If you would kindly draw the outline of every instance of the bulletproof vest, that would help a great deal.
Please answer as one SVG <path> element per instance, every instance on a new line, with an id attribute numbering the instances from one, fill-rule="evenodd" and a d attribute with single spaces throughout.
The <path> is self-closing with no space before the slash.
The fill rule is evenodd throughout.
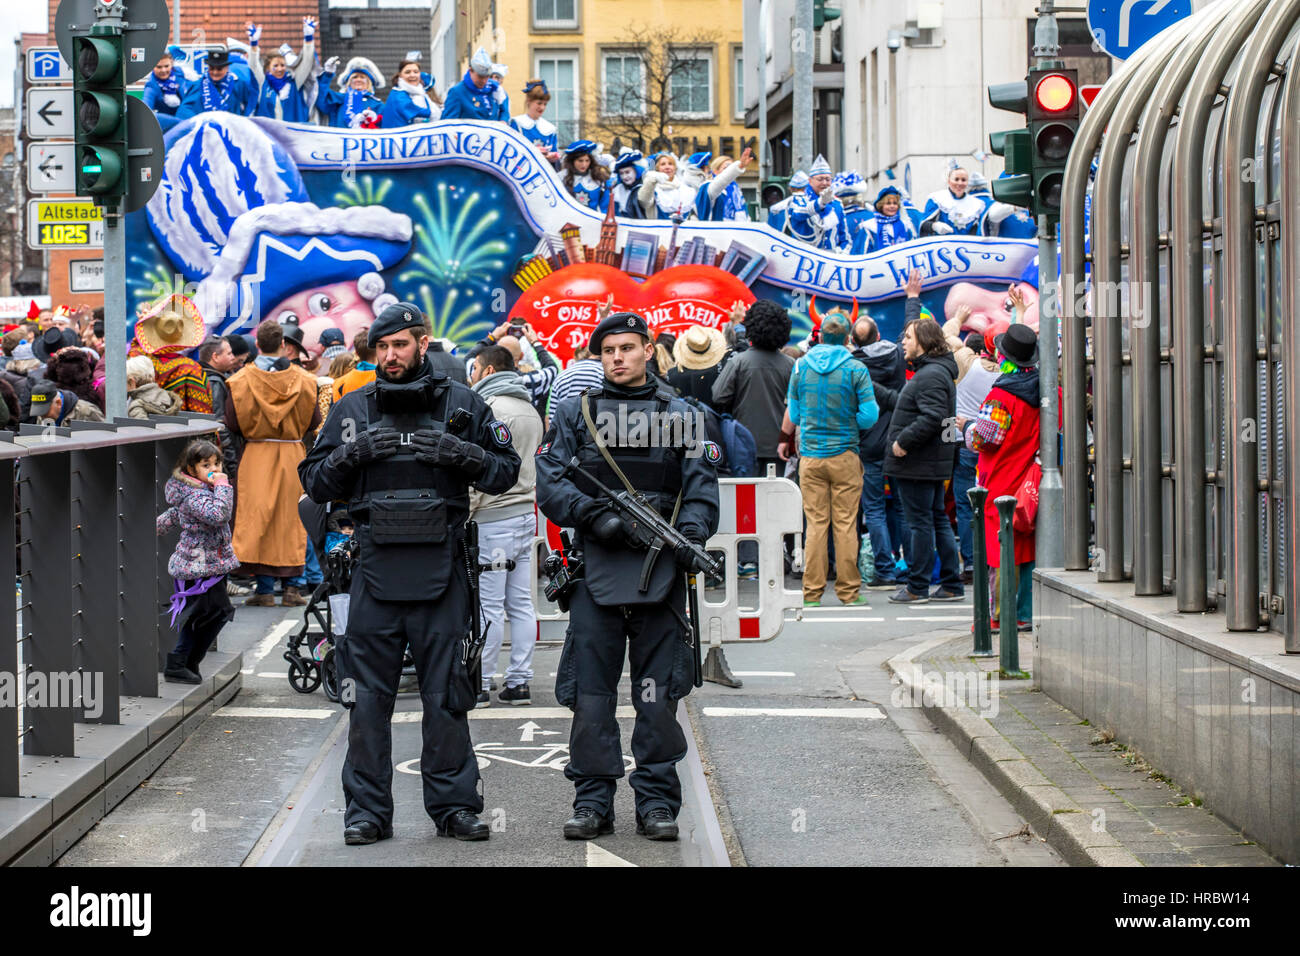
<path id="1" fill-rule="evenodd" d="M 662 388 L 647 399 L 628 399 L 605 395 L 599 390 L 587 392 L 592 419 L 610 455 L 633 486 L 656 504 L 663 516 L 670 516 L 681 485 L 681 463 L 686 444 L 705 438 L 703 434 L 696 434 L 696 421 L 680 410 L 671 410 L 672 392 Z M 625 487 L 601 454 L 584 421 L 580 416 L 577 425 L 579 444 L 578 457 L 585 468 L 596 474 L 602 483 L 618 492 Z M 580 475 L 576 480 L 583 492 L 595 493 Z"/>
<path id="2" fill-rule="evenodd" d="M 687 444 L 704 439 L 693 419 L 685 422 L 681 409 L 671 410 L 672 392 L 663 388 L 645 399 L 625 399 L 594 390 L 587 393 L 592 419 L 610 454 L 631 484 L 670 519 L 682 484 L 682 459 Z M 595 604 L 606 606 L 632 606 L 658 604 L 665 600 L 679 576 L 671 551 L 659 554 L 646 592 L 637 588 L 646 553 L 619 542 L 603 542 L 588 536 L 580 536 L 586 557 L 586 586 Z M 581 415 L 576 426 L 579 443 L 578 458 L 608 488 L 617 493 L 626 489 L 602 455 Z M 581 491 L 595 495 L 595 488 L 580 474 L 573 479 Z"/>
<path id="3" fill-rule="evenodd" d="M 450 581 L 452 564 L 460 558 L 460 543 L 469 508 L 468 484 L 451 470 L 417 462 L 410 442 L 413 431 L 437 426 L 449 430 L 447 421 L 457 410 L 447 408 L 450 389 L 446 377 L 435 373 L 396 387 L 378 381 L 363 388 L 366 420 L 359 428 L 383 425 L 398 431 L 402 441 L 397 454 L 364 466 L 348 509 L 358 527 L 361 575 L 370 594 L 379 600 L 420 601 L 439 598 Z"/>

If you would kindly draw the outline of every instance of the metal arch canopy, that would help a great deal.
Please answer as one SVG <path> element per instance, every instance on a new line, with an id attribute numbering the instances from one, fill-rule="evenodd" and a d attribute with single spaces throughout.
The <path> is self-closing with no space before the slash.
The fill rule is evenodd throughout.
<path id="1" fill-rule="evenodd" d="M 151 70 L 165 50 L 170 34 L 170 16 L 166 0 L 115 0 L 118 9 L 114 13 L 123 18 L 123 51 L 125 82 L 129 84 L 143 79 Z M 86 35 L 97 20 L 95 12 L 96 0 L 61 0 L 54 21 L 54 32 L 60 53 L 66 62 L 75 66 L 72 50 L 73 35 Z"/>

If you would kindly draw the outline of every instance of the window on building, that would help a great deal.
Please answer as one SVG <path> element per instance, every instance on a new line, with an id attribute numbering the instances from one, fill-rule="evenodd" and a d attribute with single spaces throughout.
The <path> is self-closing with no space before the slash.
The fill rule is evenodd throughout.
<path id="1" fill-rule="evenodd" d="M 569 27 L 577 28 L 577 0 L 532 0 L 533 22 L 534 27 L 552 29 Z"/>
<path id="2" fill-rule="evenodd" d="M 579 138 L 578 51 L 541 51 L 535 54 L 535 75 L 545 81 L 551 96 L 546 115 L 557 127 L 560 148 Z"/>
<path id="3" fill-rule="evenodd" d="M 602 112 L 609 116 L 639 116 L 645 114 L 645 85 L 643 65 L 640 55 L 632 51 L 606 52 L 602 59 Z"/>
<path id="4" fill-rule="evenodd" d="M 706 119 L 712 117 L 713 62 L 711 50 L 696 48 L 673 49 L 671 56 L 669 86 L 670 116 L 680 119 Z"/>
<path id="5" fill-rule="evenodd" d="M 743 47 L 733 47 L 732 56 L 733 88 L 733 117 L 742 121 L 745 113 L 744 84 L 744 70 Z"/>

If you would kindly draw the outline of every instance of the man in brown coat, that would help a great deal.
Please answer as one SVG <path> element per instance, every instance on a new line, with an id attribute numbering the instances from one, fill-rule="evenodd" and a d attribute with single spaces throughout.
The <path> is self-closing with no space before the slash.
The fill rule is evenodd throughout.
<path id="1" fill-rule="evenodd" d="M 256 594 L 245 603 L 254 606 L 273 606 L 276 578 L 284 582 L 282 605 L 297 606 L 307 603 L 302 594 L 307 535 L 299 517 L 298 502 L 302 491 L 296 468 L 305 456 L 303 438 L 319 425 L 316 377 L 283 359 L 283 329 L 273 320 L 266 320 L 256 328 L 257 358 L 227 380 L 225 423 L 230 432 L 243 440 L 236 481 L 236 510 L 232 543 L 243 573 L 256 575 Z"/>

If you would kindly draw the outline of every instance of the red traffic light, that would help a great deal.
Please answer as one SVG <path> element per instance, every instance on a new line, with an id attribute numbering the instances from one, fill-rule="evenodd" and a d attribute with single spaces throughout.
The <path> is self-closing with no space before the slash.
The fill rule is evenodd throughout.
<path id="1" fill-rule="evenodd" d="M 1041 77 L 1035 88 L 1034 95 L 1037 106 L 1046 113 L 1061 113 L 1071 109 L 1075 105 L 1077 90 L 1074 82 L 1068 77 L 1058 72 Z"/>

